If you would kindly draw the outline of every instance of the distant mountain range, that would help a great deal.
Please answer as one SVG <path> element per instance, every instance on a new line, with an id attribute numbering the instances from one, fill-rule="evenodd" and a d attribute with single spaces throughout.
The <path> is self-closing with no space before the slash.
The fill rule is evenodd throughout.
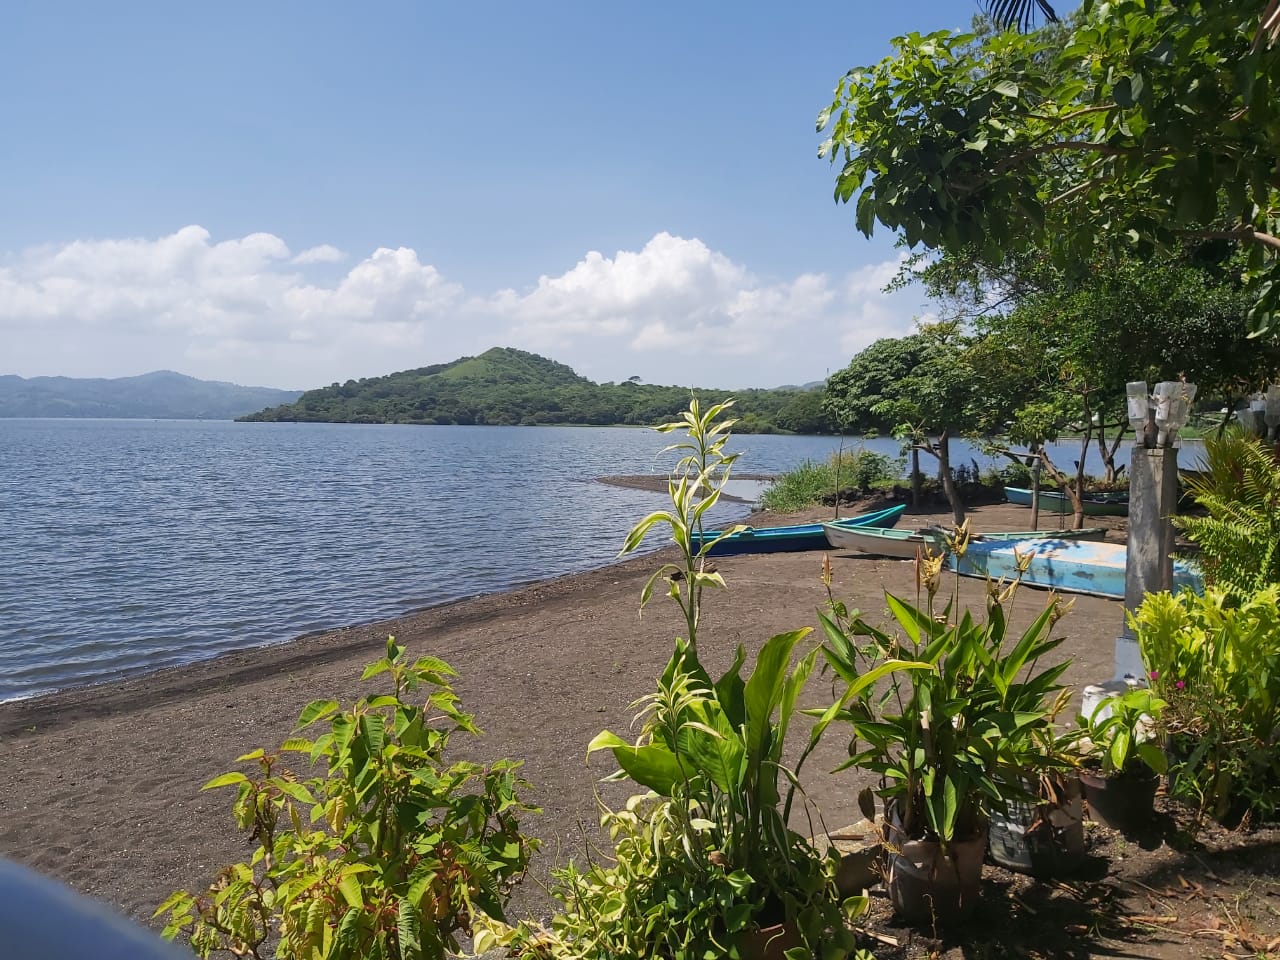
<path id="1" fill-rule="evenodd" d="M 224 382 L 201 380 L 170 371 L 158 371 L 137 376 L 111 379 L 88 379 L 61 377 L 24 378 L 12 375 L 0 376 L 0 418 L 31 417 L 162 419 L 233 419 L 268 406 L 291 403 L 301 396 L 302 392 L 259 387 L 246 387 Z"/>
<path id="2" fill-rule="evenodd" d="M 351 380 L 304 393 L 299 399 L 240 417 L 244 420 L 371 423 L 528 425 L 548 424 L 651 425 L 676 418 L 689 404 L 689 387 L 647 384 L 634 377 L 620 383 L 595 383 L 555 360 L 512 348 L 493 348 L 478 356 L 361 380 Z M 823 389 L 785 388 L 781 389 L 695 390 L 703 404 L 733 396 L 738 400 L 732 414 L 740 418 L 734 432 L 770 432 L 825 433 L 832 429 L 822 408 Z"/>

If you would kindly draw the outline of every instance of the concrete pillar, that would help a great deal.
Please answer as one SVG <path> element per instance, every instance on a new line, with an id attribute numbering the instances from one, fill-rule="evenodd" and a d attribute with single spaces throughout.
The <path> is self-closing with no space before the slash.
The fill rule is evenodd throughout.
<path id="1" fill-rule="evenodd" d="M 1145 681 L 1144 670 L 1137 644 L 1127 622 L 1127 614 L 1136 611 L 1147 593 L 1171 590 L 1173 579 L 1174 530 L 1170 519 L 1176 512 L 1178 494 L 1177 447 L 1147 447 L 1136 443 L 1132 450 L 1130 464 L 1130 486 L 1126 562 L 1125 624 L 1116 644 L 1116 680 L 1131 678 Z"/>

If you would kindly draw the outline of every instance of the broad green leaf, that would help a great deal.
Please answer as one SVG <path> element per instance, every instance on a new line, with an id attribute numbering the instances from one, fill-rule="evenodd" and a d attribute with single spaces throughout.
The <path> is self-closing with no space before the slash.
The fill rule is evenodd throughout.
<path id="1" fill-rule="evenodd" d="M 249 782 L 249 778 L 244 773 L 232 771 L 218 776 L 205 783 L 200 789 L 204 790 L 216 788 L 224 786 L 241 784 Z"/>
<path id="2" fill-rule="evenodd" d="M 295 729 L 306 726 L 320 719 L 325 718 L 334 713 L 339 709 L 338 701 L 331 700 L 314 700 L 305 707 L 300 714 Z"/>

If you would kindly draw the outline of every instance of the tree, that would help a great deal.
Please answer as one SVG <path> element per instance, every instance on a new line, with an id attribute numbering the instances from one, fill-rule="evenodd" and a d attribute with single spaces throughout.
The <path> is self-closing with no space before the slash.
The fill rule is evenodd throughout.
<path id="1" fill-rule="evenodd" d="M 830 377 L 824 407 L 841 427 L 888 425 L 898 437 L 911 441 L 913 451 L 923 451 L 938 459 L 940 480 L 957 524 L 963 523 L 965 511 L 950 468 L 950 438 L 973 430 L 984 407 L 968 358 L 968 343 L 956 322 L 925 325 L 918 332 L 899 339 L 881 339 L 853 358 L 849 366 Z"/>
<path id="2" fill-rule="evenodd" d="M 977 42 L 970 34 L 912 34 L 895 40 L 895 54 L 873 66 L 851 70 L 839 83 L 834 101 L 819 117 L 818 128 L 831 133 L 819 152 L 839 164 L 836 199 L 855 203 L 857 228 L 870 236 L 876 221 L 901 234 L 907 246 L 956 251 L 977 246 L 991 263 L 1018 251 L 1044 250 L 1064 269 L 1080 269 L 1101 253 L 1132 252 L 1145 259 L 1159 250 L 1177 250 L 1189 239 L 1219 239 L 1246 249 L 1253 331 L 1267 332 L 1280 325 L 1280 106 L 1274 93 L 1280 81 L 1280 8 L 1262 0 L 1086 0 L 1065 42 L 1048 31 L 999 33 Z"/>

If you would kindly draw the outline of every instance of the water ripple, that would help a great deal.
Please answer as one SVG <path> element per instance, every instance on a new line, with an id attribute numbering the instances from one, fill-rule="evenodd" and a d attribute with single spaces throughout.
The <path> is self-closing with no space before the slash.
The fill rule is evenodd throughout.
<path id="1" fill-rule="evenodd" d="M 671 455 L 659 455 L 668 438 L 644 429 L 388 427 L 157 421 L 0 420 L 0 537 L 7 559 L 0 577 L 0 700 L 33 696 L 56 689 L 110 680 L 294 637 L 303 632 L 391 616 L 421 607 L 602 565 L 613 559 L 630 523 L 656 505 L 654 494 L 591 482 L 597 475 L 665 472 Z M 747 437 L 741 469 L 767 473 L 827 454 L 839 441 L 818 438 Z M 720 509 L 719 522 L 744 512 L 737 504 Z"/>

